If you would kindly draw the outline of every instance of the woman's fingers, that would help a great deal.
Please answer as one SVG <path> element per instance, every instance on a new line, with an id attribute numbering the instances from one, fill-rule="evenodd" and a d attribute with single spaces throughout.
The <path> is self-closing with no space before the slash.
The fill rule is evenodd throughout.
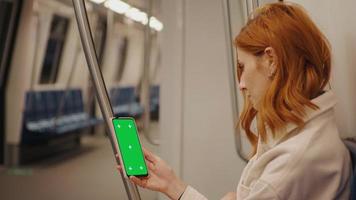
<path id="1" fill-rule="evenodd" d="M 118 152 L 115 156 L 117 158 L 115 159 L 120 159 L 120 156 Z"/>
<path id="2" fill-rule="evenodd" d="M 145 163 L 147 164 L 149 170 L 151 171 L 155 171 L 156 169 L 155 165 L 153 163 L 149 162 Z"/>
<path id="3" fill-rule="evenodd" d="M 129 177 L 131 181 L 137 185 L 141 186 L 139 187 L 147 188 L 147 179 L 140 179 L 134 176 L 131 176 Z"/>
<path id="4" fill-rule="evenodd" d="M 145 157 L 148 161 L 155 163 L 157 161 L 157 157 L 152 153 L 146 149 L 142 147 Z"/>
<path id="5" fill-rule="evenodd" d="M 119 154 L 117 154 L 115 156 L 117 160 L 120 160 L 120 155 Z M 121 163 L 119 164 L 120 167 Z M 120 162 L 122 162 L 120 161 Z"/>
<path id="6" fill-rule="evenodd" d="M 122 167 L 119 165 L 118 164 L 117 168 L 119 172 L 123 173 Z"/>

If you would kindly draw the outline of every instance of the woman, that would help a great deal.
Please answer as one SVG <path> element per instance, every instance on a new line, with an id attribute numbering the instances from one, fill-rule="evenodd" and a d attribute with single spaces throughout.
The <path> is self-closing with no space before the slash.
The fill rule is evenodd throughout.
<path id="1" fill-rule="evenodd" d="M 237 187 L 237 191 L 226 194 L 222 199 L 314 199 L 348 199 L 350 191 L 349 180 L 351 171 L 349 154 L 339 137 L 333 111 L 335 100 L 333 93 L 325 90 L 330 78 L 331 58 L 329 45 L 327 40 L 307 15 L 301 7 L 295 4 L 277 3 L 267 5 L 257 10 L 242 29 L 235 40 L 238 59 L 238 72 L 239 87 L 245 98 L 244 109 L 240 117 L 240 123 L 253 147 L 253 155 L 244 170 Z M 202 200 L 206 198 L 192 187 L 186 184 L 176 176 L 170 167 L 161 159 L 148 151 L 144 150 L 149 169 L 149 177 L 140 179 L 135 177 L 131 177 L 132 181 L 139 186 L 164 193 L 171 199 Z M 250 128 L 252 121 L 257 118 L 257 127 L 258 133 L 253 133 Z"/>

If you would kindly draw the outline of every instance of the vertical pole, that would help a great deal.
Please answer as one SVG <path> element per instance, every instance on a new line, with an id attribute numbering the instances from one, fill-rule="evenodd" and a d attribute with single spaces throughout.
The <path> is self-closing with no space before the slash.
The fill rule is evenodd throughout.
<path id="1" fill-rule="evenodd" d="M 236 85 L 237 83 L 235 73 L 236 75 L 236 71 L 234 65 L 234 59 L 233 52 L 234 52 L 232 44 L 232 35 L 231 26 L 229 0 L 224 0 L 223 3 L 224 16 L 225 26 L 225 33 L 226 43 L 227 51 L 226 49 L 228 60 L 228 68 L 229 78 L 230 92 L 231 96 L 233 120 L 234 124 L 235 125 L 237 121 L 237 117 L 239 113 L 238 106 L 237 88 Z M 248 157 L 243 151 L 241 139 L 241 133 L 240 129 L 234 126 L 235 146 L 237 153 L 242 160 L 247 161 Z"/>
<path id="2" fill-rule="evenodd" d="M 93 39 L 90 31 L 90 27 L 88 21 L 87 12 L 86 12 L 84 0 L 72 0 L 73 4 L 79 31 L 82 44 L 85 55 L 92 80 L 95 88 L 96 94 L 103 117 L 106 123 L 106 127 L 113 151 L 115 156 L 118 152 L 118 149 L 116 149 L 115 140 L 114 141 L 115 135 L 114 128 L 112 123 L 113 113 L 103 77 L 98 65 L 98 61 L 96 55 L 94 47 Z M 141 200 L 140 195 L 136 186 L 131 182 L 123 176 L 122 172 L 120 172 L 129 200 Z M 120 160 L 116 159 L 116 163 L 120 164 Z"/>

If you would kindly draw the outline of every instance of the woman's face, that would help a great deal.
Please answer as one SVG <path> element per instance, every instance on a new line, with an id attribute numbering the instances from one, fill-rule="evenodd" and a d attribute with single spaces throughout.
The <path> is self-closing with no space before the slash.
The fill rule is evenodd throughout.
<path id="1" fill-rule="evenodd" d="M 271 68 L 271 60 L 269 55 L 265 53 L 260 56 L 255 56 L 252 54 L 238 48 L 237 49 L 238 64 L 237 68 L 240 77 L 239 86 L 240 91 L 243 91 L 249 99 L 256 110 L 259 110 L 259 105 L 265 94 L 268 88 L 270 87 L 274 69 Z"/>

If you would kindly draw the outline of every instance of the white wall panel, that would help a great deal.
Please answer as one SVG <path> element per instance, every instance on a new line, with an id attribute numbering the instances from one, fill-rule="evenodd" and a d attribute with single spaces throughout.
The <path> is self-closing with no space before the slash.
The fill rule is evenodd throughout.
<path id="1" fill-rule="evenodd" d="M 143 47 L 144 41 L 144 33 L 142 29 L 138 29 L 133 26 L 129 26 L 127 29 L 128 42 L 127 57 L 126 63 L 122 78 L 120 82 L 121 85 L 126 86 L 126 85 L 135 86 L 139 83 L 142 74 L 143 66 L 143 55 L 144 51 Z"/>
<path id="2" fill-rule="evenodd" d="M 229 88 L 228 67 L 224 27 L 224 21 L 221 1 L 209 1 L 201 0 L 199 1 L 186 1 L 185 9 L 186 23 L 186 31 L 185 52 L 186 58 L 184 78 L 185 85 L 183 110 L 184 116 L 183 138 L 184 143 L 183 150 L 184 157 L 183 162 L 183 177 L 194 186 L 207 195 L 208 198 L 215 199 L 221 198 L 226 192 L 235 190 L 243 167 L 243 163 L 238 157 L 235 150 L 234 144 L 232 113 L 231 101 Z"/>
<path id="3" fill-rule="evenodd" d="M 225 193 L 235 190 L 245 163 L 238 158 L 235 150 L 231 100 L 229 86 L 228 67 L 222 5 L 221 1 L 196 0 L 196 1 L 163 2 L 163 18 L 165 26 L 163 39 L 162 64 L 162 73 L 166 77 L 162 77 L 162 106 L 161 117 L 162 152 L 170 152 L 163 154 L 169 161 L 173 161 L 175 167 L 180 169 L 183 179 L 211 199 L 220 199 Z M 174 4 L 183 7 L 178 9 Z"/>

